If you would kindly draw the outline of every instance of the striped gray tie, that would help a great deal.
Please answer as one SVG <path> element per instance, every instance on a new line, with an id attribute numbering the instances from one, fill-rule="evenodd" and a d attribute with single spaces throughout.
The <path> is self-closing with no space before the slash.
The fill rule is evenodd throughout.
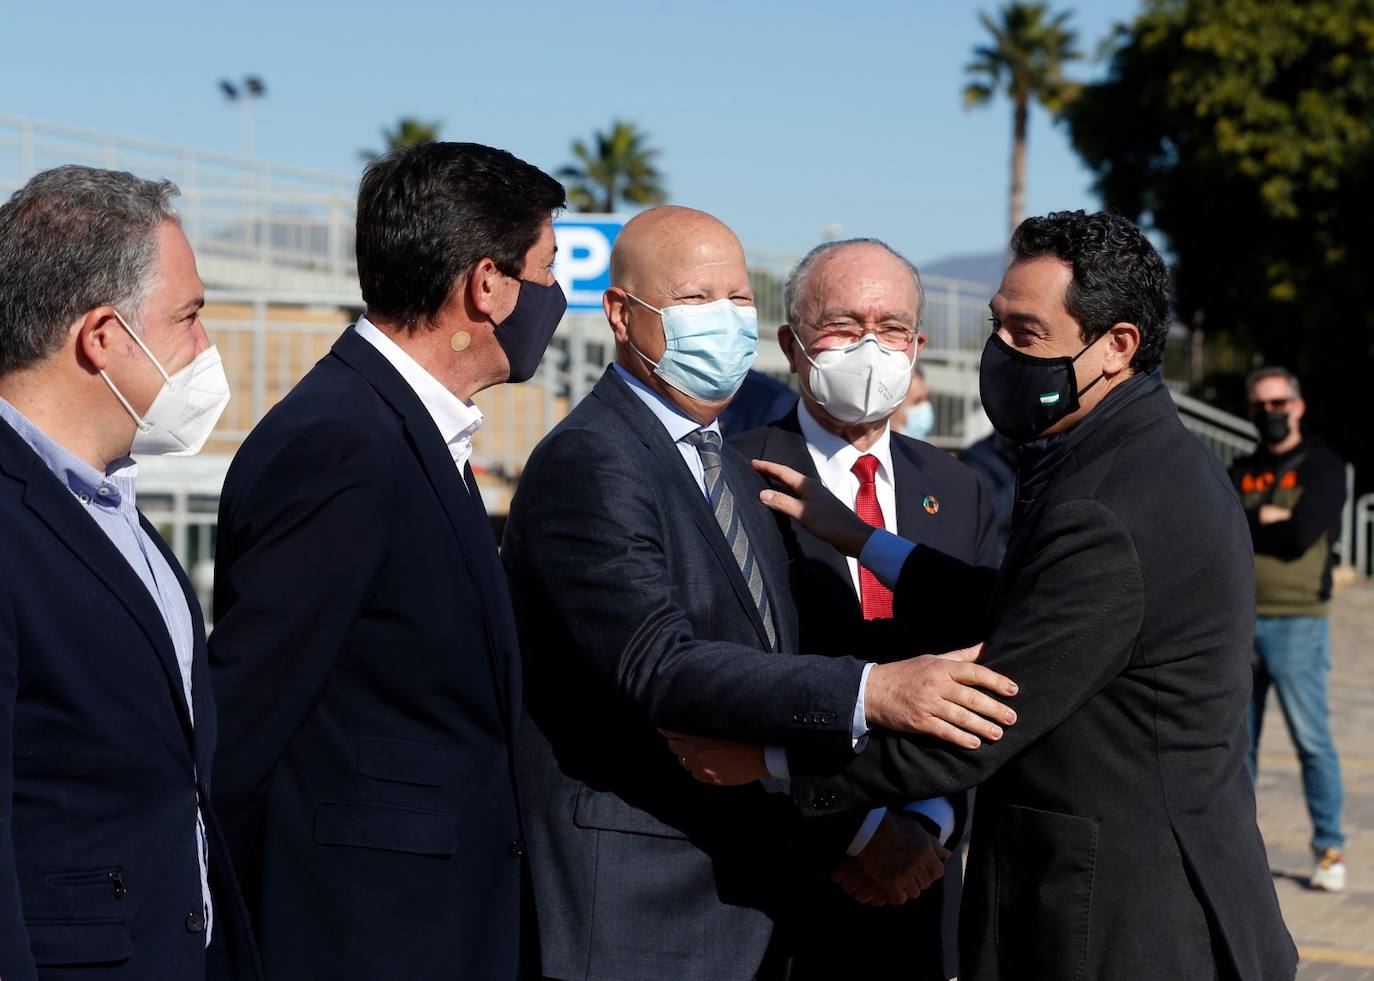
<path id="1" fill-rule="evenodd" d="M 733 494 L 723 476 L 721 448 L 722 444 L 721 436 L 714 431 L 698 430 L 684 436 L 683 440 L 697 449 L 704 469 L 704 483 L 717 521 L 746 582 L 763 624 L 771 649 L 776 649 L 776 636 L 768 598 L 765 592 L 761 573 L 751 548 L 747 533 L 734 504 Z"/>

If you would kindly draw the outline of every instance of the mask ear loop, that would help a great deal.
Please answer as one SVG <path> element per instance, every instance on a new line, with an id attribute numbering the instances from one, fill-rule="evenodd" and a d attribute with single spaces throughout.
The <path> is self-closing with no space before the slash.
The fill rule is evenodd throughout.
<path id="1" fill-rule="evenodd" d="M 629 337 L 627 332 L 627 342 L 633 351 L 654 371 L 658 371 L 659 363 L 651 359 L 640 350 Z M 635 302 L 659 315 L 662 321 L 662 311 L 658 308 L 652 306 L 625 290 L 625 295 Z M 665 328 L 664 332 L 665 342 L 665 351 L 667 341 Z"/>
<path id="2" fill-rule="evenodd" d="M 146 433 L 152 428 L 136 411 L 115 385 L 106 372 L 102 369 L 98 372 L 118 400 L 134 420 L 139 431 Z M 118 311 L 111 307 L 116 318 L 155 366 L 164 379 L 164 384 L 170 383 L 170 378 L 161 364 Z"/>
<path id="3" fill-rule="evenodd" d="M 1105 372 L 1102 372 L 1090 383 L 1082 389 L 1077 389 L 1076 376 L 1075 378 L 1076 398 L 1081 399 L 1081 396 L 1090 390 L 1102 380 L 1105 378 Z M 1100 337 L 1090 342 L 1073 357 L 1070 361 L 1071 366 L 1089 349 L 1095 345 L 1105 337 L 1110 336 L 1110 329 Z"/>

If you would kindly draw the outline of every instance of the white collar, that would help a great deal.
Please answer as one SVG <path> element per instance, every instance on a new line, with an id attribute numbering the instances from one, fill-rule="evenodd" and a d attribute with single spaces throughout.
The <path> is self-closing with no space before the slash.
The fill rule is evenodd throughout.
<path id="1" fill-rule="evenodd" d="M 450 445 L 471 437 L 483 424 L 483 414 L 476 405 L 458 398 L 394 341 L 364 317 L 359 318 L 354 328 L 355 332 L 374 346 L 400 374 L 428 411 L 446 445 Z"/>
<path id="2" fill-rule="evenodd" d="M 674 442 L 678 442 L 697 429 L 719 433 L 718 419 L 703 426 L 685 414 L 619 364 L 613 362 L 613 368 L 619 376 L 651 411 L 667 431 Z"/>
<path id="3" fill-rule="evenodd" d="M 885 425 L 882 432 L 871 448 L 863 452 L 844 439 L 823 428 L 808 411 L 805 399 L 799 399 L 797 403 L 798 419 L 802 434 L 817 463 L 823 462 L 831 477 L 839 480 L 848 476 L 858 458 L 864 455 L 874 455 L 880 464 L 876 476 L 894 485 L 890 427 Z M 832 487 L 832 479 L 823 479 L 822 483 Z"/>

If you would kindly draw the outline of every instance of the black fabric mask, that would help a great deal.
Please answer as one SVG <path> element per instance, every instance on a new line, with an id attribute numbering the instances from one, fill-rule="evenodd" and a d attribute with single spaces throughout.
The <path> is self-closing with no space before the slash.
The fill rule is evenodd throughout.
<path id="1" fill-rule="evenodd" d="M 521 280 L 520 290 L 515 307 L 507 318 L 495 327 L 494 336 L 506 355 L 510 366 L 509 382 L 516 383 L 528 381 L 535 374 L 546 350 L 567 308 L 567 301 L 559 283 L 546 286 L 527 280 Z"/>
<path id="2" fill-rule="evenodd" d="M 1089 342 L 1077 355 L 1048 358 L 1032 356 L 1015 349 L 994 332 L 986 343 L 980 366 L 980 396 L 983 408 L 996 431 L 1013 442 L 1025 444 L 1079 408 L 1079 398 L 1105 376 L 1101 375 L 1080 391 L 1077 387 L 1073 363 L 1098 341 Z"/>
<path id="3" fill-rule="evenodd" d="M 1288 412 L 1279 411 L 1268 411 L 1255 414 L 1252 419 L 1260 433 L 1261 440 L 1267 445 L 1274 445 L 1280 443 L 1288 437 L 1290 429 Z"/>

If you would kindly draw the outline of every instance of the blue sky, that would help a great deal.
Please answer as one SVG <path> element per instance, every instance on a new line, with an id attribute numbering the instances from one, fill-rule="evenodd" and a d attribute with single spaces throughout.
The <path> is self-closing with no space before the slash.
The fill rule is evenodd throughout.
<path id="1" fill-rule="evenodd" d="M 982 34 L 975 12 L 992 4 L 887 0 L 762 3 L 716 0 L 669 4 L 604 0 L 568 3 L 295 2 L 156 3 L 139 0 L 55 4 L 0 0 L 0 20 L 11 43 L 0 63 L 0 113 L 231 152 L 241 149 L 240 114 L 218 91 L 217 79 L 257 73 L 270 90 L 255 112 L 256 157 L 350 174 L 359 170 L 358 149 L 379 145 L 379 129 L 403 114 L 443 121 L 442 136 L 499 145 L 548 170 L 568 161 L 568 144 L 619 117 L 640 124 L 658 147 L 673 201 L 711 211 L 730 223 L 750 247 L 799 253 L 817 242 L 826 226 L 885 239 L 918 261 L 1001 248 L 1006 231 L 1010 109 L 1004 101 L 967 113 L 962 108 L 963 67 Z M 1066 133 L 1037 112 L 1030 128 L 1028 211 L 1095 206 L 1087 175 L 1069 148 Z M 1073 12 L 1082 50 L 1092 55 L 1113 24 L 1135 14 L 1135 1 L 1059 3 Z M 1103 70 L 1092 58 L 1074 68 L 1075 77 L 1094 78 Z"/>

